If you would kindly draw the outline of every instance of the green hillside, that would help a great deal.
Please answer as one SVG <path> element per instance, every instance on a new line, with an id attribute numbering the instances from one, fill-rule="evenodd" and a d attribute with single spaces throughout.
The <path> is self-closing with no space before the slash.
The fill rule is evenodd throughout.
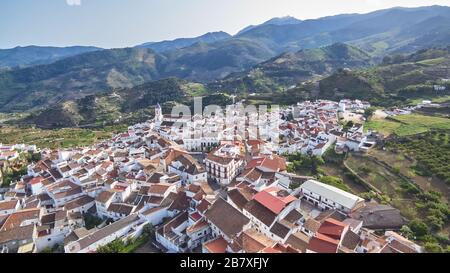
<path id="1" fill-rule="evenodd" d="M 366 53 L 358 48 L 341 43 L 337 43 L 330 46 L 314 49 L 301 50 L 294 53 L 285 53 L 268 61 L 264 62 L 245 72 L 233 74 L 220 81 L 210 84 L 210 88 L 216 90 L 238 90 L 241 92 L 251 92 L 262 93 L 267 92 L 280 91 L 296 84 L 329 74 L 341 68 L 356 68 L 365 67 L 371 64 L 371 57 Z"/>
<path id="2" fill-rule="evenodd" d="M 443 49 L 437 49 L 421 50 L 415 53 L 408 55 L 394 55 L 384 58 L 383 63 L 379 65 L 365 69 L 349 71 L 347 70 L 342 70 L 320 81 L 320 91 L 319 96 L 323 98 L 338 99 L 343 97 L 352 98 L 366 99 L 370 100 L 374 103 L 388 106 L 397 103 L 405 103 L 408 99 L 418 97 L 441 95 L 447 94 L 450 87 L 449 83 L 441 80 L 449 78 L 450 72 L 450 47 Z M 433 87 L 437 84 L 447 86 L 447 90 L 438 92 Z"/>

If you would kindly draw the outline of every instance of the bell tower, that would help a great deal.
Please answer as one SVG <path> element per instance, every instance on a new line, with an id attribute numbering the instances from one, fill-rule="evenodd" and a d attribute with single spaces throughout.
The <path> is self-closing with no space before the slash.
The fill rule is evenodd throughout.
<path id="1" fill-rule="evenodd" d="M 155 108 L 155 123 L 159 125 L 162 123 L 163 119 L 162 109 L 159 103 L 158 103 L 156 107 Z"/>

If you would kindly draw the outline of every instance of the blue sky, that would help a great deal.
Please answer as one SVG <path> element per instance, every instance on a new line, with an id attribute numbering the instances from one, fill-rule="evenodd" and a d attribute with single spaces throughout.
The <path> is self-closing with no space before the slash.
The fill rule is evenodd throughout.
<path id="1" fill-rule="evenodd" d="M 450 6 L 450 0 L 298 0 L 0 0 L 0 48 L 9 48 L 17 46 L 36 45 L 66 46 L 71 45 L 93 45 L 107 48 L 131 46 L 150 41 L 157 41 L 182 37 L 194 37 L 210 31 L 224 31 L 233 34 L 248 25 L 261 23 L 271 18 L 290 15 L 300 19 L 308 19 L 344 13 L 364 13 L 379 9 L 387 8 L 395 6 L 416 7 L 436 4 Z"/>

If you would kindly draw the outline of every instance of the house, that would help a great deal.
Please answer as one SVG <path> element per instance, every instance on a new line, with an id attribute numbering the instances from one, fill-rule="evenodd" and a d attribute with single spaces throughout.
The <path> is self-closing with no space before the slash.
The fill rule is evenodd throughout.
<path id="1" fill-rule="evenodd" d="M 44 192 L 44 187 L 43 180 L 44 182 L 44 177 L 40 176 L 35 176 L 37 177 L 33 177 L 29 182 L 30 187 L 31 185 L 31 189 L 32 195 L 37 195 L 43 192 Z"/>
<path id="2" fill-rule="evenodd" d="M 386 231 L 384 235 L 385 239 L 386 237 L 387 245 L 379 252 L 384 253 L 421 253 L 423 252 L 423 248 L 415 243 L 407 239 L 395 232 L 391 231 Z"/>
<path id="3" fill-rule="evenodd" d="M 15 212 L 7 216 L 7 218 L 0 223 L 0 252 L 8 252 L 12 253 L 17 252 L 23 252 L 25 248 L 27 252 L 35 251 L 35 241 L 37 237 L 37 233 L 36 226 L 39 222 L 41 211 L 40 209 L 27 209 Z"/>
<path id="4" fill-rule="evenodd" d="M 30 224 L 31 225 L 21 226 L 14 229 L 0 230 L 0 253 L 9 253 L 22 252 L 21 249 L 24 248 L 30 249 L 26 252 L 35 252 L 34 241 L 37 237 L 37 234 L 35 226 L 36 225 Z"/>
<path id="5" fill-rule="evenodd" d="M 109 191 L 103 191 L 95 198 L 95 202 L 97 213 L 98 216 L 102 218 L 106 218 L 108 214 L 107 213 L 107 209 L 111 203 L 112 203 L 115 198 L 115 192 Z"/>
<path id="6" fill-rule="evenodd" d="M 53 200 L 56 207 L 62 207 L 66 203 L 83 195 L 84 195 L 81 187 L 73 182 L 69 180 L 64 180 L 62 181 L 53 183 L 46 188 L 46 192 Z"/>
<path id="7" fill-rule="evenodd" d="M 186 234 L 188 238 L 188 248 L 191 249 L 195 248 L 201 245 L 205 242 L 210 238 L 211 229 L 208 223 L 198 212 L 195 212 L 189 215 L 190 226 L 186 229 Z"/>
<path id="8" fill-rule="evenodd" d="M 68 211 L 70 213 L 79 212 L 83 214 L 88 212 L 88 210 L 95 206 L 95 199 L 87 195 L 85 195 L 70 201 L 64 205 L 64 210 Z"/>
<path id="9" fill-rule="evenodd" d="M 234 239 L 232 243 L 229 247 L 235 253 L 257 253 L 263 251 L 263 250 L 273 246 L 277 243 L 260 232 L 259 232 L 254 229 L 250 228 L 242 232 L 238 237 Z"/>
<path id="10" fill-rule="evenodd" d="M 213 237 L 223 237 L 226 241 L 230 241 L 236 236 L 240 234 L 248 225 L 250 221 L 244 214 L 221 198 L 218 198 L 212 205 L 205 213 L 205 217 L 207 221 L 211 227 Z"/>
<path id="11" fill-rule="evenodd" d="M 150 223 L 154 226 L 160 225 L 163 221 L 165 217 L 166 218 L 169 217 L 167 209 L 167 207 L 147 207 L 140 212 L 141 217 L 145 219 L 148 223 Z"/>
<path id="12" fill-rule="evenodd" d="M 225 144 L 209 153 L 205 160 L 206 169 L 209 177 L 215 179 L 221 184 L 226 185 L 230 183 L 242 170 L 244 162 L 239 146 L 229 144 Z"/>
<path id="13" fill-rule="evenodd" d="M 273 187 L 264 190 L 254 195 L 252 200 L 245 205 L 242 212 L 251 220 L 251 226 L 268 237 L 277 241 L 285 241 L 292 230 L 284 224 L 280 222 L 283 219 L 293 210 L 300 206 L 300 201 L 295 197 L 283 190 Z"/>
<path id="14" fill-rule="evenodd" d="M 265 172 L 281 172 L 286 171 L 287 168 L 285 159 L 277 155 L 268 155 L 270 156 L 257 157 L 252 159 L 245 167 L 245 169 L 248 169 L 257 168 Z"/>
<path id="15" fill-rule="evenodd" d="M 231 204 L 232 206 L 241 211 L 242 211 L 246 204 L 253 199 L 253 194 L 249 194 L 245 192 L 245 190 L 238 188 L 234 188 L 236 189 L 229 190 L 227 193 L 227 202 Z"/>
<path id="16" fill-rule="evenodd" d="M 348 214 L 364 206 L 364 199 L 352 194 L 332 186 L 313 180 L 308 180 L 300 186 L 300 193 L 303 199 L 304 199 L 318 207 L 324 210 L 331 209 L 335 209 L 345 214 Z"/>
<path id="17" fill-rule="evenodd" d="M 64 247 L 65 253 L 85 253 L 96 252 L 99 247 L 107 244 L 111 242 L 116 239 L 127 240 L 133 238 L 137 238 L 142 232 L 144 225 L 147 223 L 141 219 L 138 214 L 133 214 L 126 217 L 108 225 L 75 241 L 69 243 Z"/>
<path id="18" fill-rule="evenodd" d="M 69 213 L 64 210 L 58 210 L 41 216 L 40 223 L 36 227 L 38 234 L 36 241 L 36 247 L 37 251 L 41 251 L 46 248 L 50 248 L 57 244 L 62 244 L 65 238 L 74 228 L 83 226 L 84 222 L 80 213 Z"/>
<path id="19" fill-rule="evenodd" d="M 169 253 L 181 253 L 186 251 L 188 247 L 187 242 L 186 229 L 188 226 L 189 221 L 188 218 L 188 211 L 180 213 L 167 223 L 161 227 L 156 231 L 156 241 L 166 248 Z"/>
<path id="20" fill-rule="evenodd" d="M 10 201 L 0 201 L 0 216 L 8 215 L 13 213 L 19 209 L 20 209 L 21 204 L 19 200 L 12 200 Z"/>
<path id="21" fill-rule="evenodd" d="M 172 148 L 168 153 L 178 153 L 178 155 L 172 155 L 176 157 L 168 163 L 168 172 L 177 174 L 181 177 L 183 182 L 190 184 L 194 183 L 197 184 L 202 183 L 207 181 L 207 174 L 205 168 L 198 163 L 196 159 L 195 159 L 190 155 L 186 153 L 180 152 L 176 152 Z"/>
<path id="22" fill-rule="evenodd" d="M 111 203 L 108 207 L 105 215 L 106 217 L 114 220 L 118 220 L 128 216 L 134 212 L 135 208 L 135 206 L 129 204 L 121 203 Z"/>
<path id="23" fill-rule="evenodd" d="M 340 246 L 342 240 L 347 232 L 349 227 L 343 223 L 332 218 L 327 218 L 321 225 L 316 234 L 309 241 L 306 253 L 337 253 Z"/>

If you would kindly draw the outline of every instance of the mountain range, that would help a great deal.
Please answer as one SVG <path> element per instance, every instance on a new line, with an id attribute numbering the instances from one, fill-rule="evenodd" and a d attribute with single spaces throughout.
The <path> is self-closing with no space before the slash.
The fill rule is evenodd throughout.
<path id="1" fill-rule="evenodd" d="M 336 44 L 316 51 L 314 57 L 305 50 L 294 53 L 298 59 L 303 53 L 311 59 L 303 61 L 295 60 L 305 67 L 313 68 L 317 59 L 323 60 L 329 73 L 314 84 L 303 82 L 293 87 L 289 87 L 290 81 L 285 82 L 280 75 L 274 76 L 272 82 L 273 89 L 267 89 L 264 93 L 248 94 L 249 90 L 242 92 L 240 85 L 238 97 L 256 101 L 266 100 L 271 103 L 280 104 L 290 104 L 296 101 L 321 98 L 338 100 L 342 98 L 365 99 L 376 105 L 398 105 L 406 102 L 408 98 L 422 97 L 428 95 L 435 95 L 434 85 L 438 84 L 447 86 L 450 90 L 450 83 L 441 81 L 450 75 L 450 48 L 420 50 L 412 54 L 399 54 L 386 57 L 380 64 L 369 66 L 368 56 L 356 48 L 342 44 Z M 153 114 L 153 106 L 160 102 L 168 112 L 172 103 L 182 103 L 186 105 L 192 105 L 192 97 L 197 96 L 203 96 L 203 104 L 228 105 L 232 100 L 229 95 L 216 92 L 211 84 L 201 84 L 173 78 L 149 82 L 129 88 L 122 88 L 109 92 L 84 97 L 63 102 L 32 115 L 22 122 L 34 124 L 40 127 L 47 128 L 82 126 L 99 126 L 103 124 L 112 124 L 119 122 L 141 121 Z M 261 74 L 274 72 L 289 73 L 272 67 L 281 58 L 276 58 L 261 65 L 257 68 L 262 70 Z M 339 65 L 333 66 L 345 57 L 348 64 L 363 62 L 365 68 L 353 69 L 343 68 Z M 262 79 L 253 79 L 254 82 L 263 82 Z M 270 81 L 271 77 L 266 74 L 265 77 Z M 317 69 L 324 69 L 320 64 Z M 247 81 L 242 81 L 243 86 Z M 280 66 L 286 65 L 281 62 Z"/>
<path id="2" fill-rule="evenodd" d="M 0 68 L 8 68 L 21 67 L 52 63 L 58 60 L 72 56 L 77 55 L 84 53 L 89 52 L 100 50 L 100 48 L 94 47 L 79 46 L 67 47 L 48 47 L 30 46 L 25 47 L 17 47 L 10 49 L 0 49 Z"/>
<path id="3" fill-rule="evenodd" d="M 297 88 L 304 81 L 317 82 L 322 79 L 345 74 L 380 63 L 387 56 L 412 53 L 422 49 L 447 46 L 450 42 L 450 7 L 431 6 L 418 8 L 395 8 L 363 14 L 345 14 L 304 21 L 289 17 L 270 20 L 260 25 L 247 27 L 234 36 L 221 32 L 209 33 L 198 37 L 144 44 L 132 48 L 106 49 L 88 48 L 89 52 L 61 57 L 54 57 L 57 61 L 50 61 L 51 57 L 32 58 L 33 54 L 24 53 L 14 65 L 10 60 L 8 67 L 20 66 L 0 72 L 0 111 L 18 111 L 41 110 L 50 107 L 60 107 L 64 102 L 77 101 L 87 96 L 111 94 L 119 90 L 128 90 L 136 86 L 143 86 L 147 83 L 173 77 L 190 82 L 197 82 L 207 92 L 233 92 L 237 89 L 247 92 L 268 93 Z M 313 88 L 321 94 L 332 94 L 325 80 Z M 40 65 L 28 66 L 36 62 Z M 13 59 L 11 54 L 5 58 Z"/>
<path id="4" fill-rule="evenodd" d="M 246 71 L 231 74 L 225 78 L 209 84 L 209 88 L 213 90 L 239 90 L 239 92 L 258 93 L 262 93 L 276 91 L 281 91 L 287 87 L 294 86 L 303 82 L 328 75 L 342 68 L 357 68 L 366 67 L 373 64 L 372 57 L 366 52 L 358 48 L 342 43 L 336 43 L 329 46 L 313 49 L 303 49 L 297 52 L 287 52 L 269 60 L 261 63 Z"/>
<path id="5" fill-rule="evenodd" d="M 136 46 L 136 47 L 141 48 L 148 48 L 158 53 L 160 53 L 187 47 L 200 42 L 206 43 L 210 43 L 220 41 L 232 37 L 231 35 L 225 32 L 211 32 L 200 36 L 192 38 L 181 38 L 177 39 L 158 42 L 151 42 Z"/>

